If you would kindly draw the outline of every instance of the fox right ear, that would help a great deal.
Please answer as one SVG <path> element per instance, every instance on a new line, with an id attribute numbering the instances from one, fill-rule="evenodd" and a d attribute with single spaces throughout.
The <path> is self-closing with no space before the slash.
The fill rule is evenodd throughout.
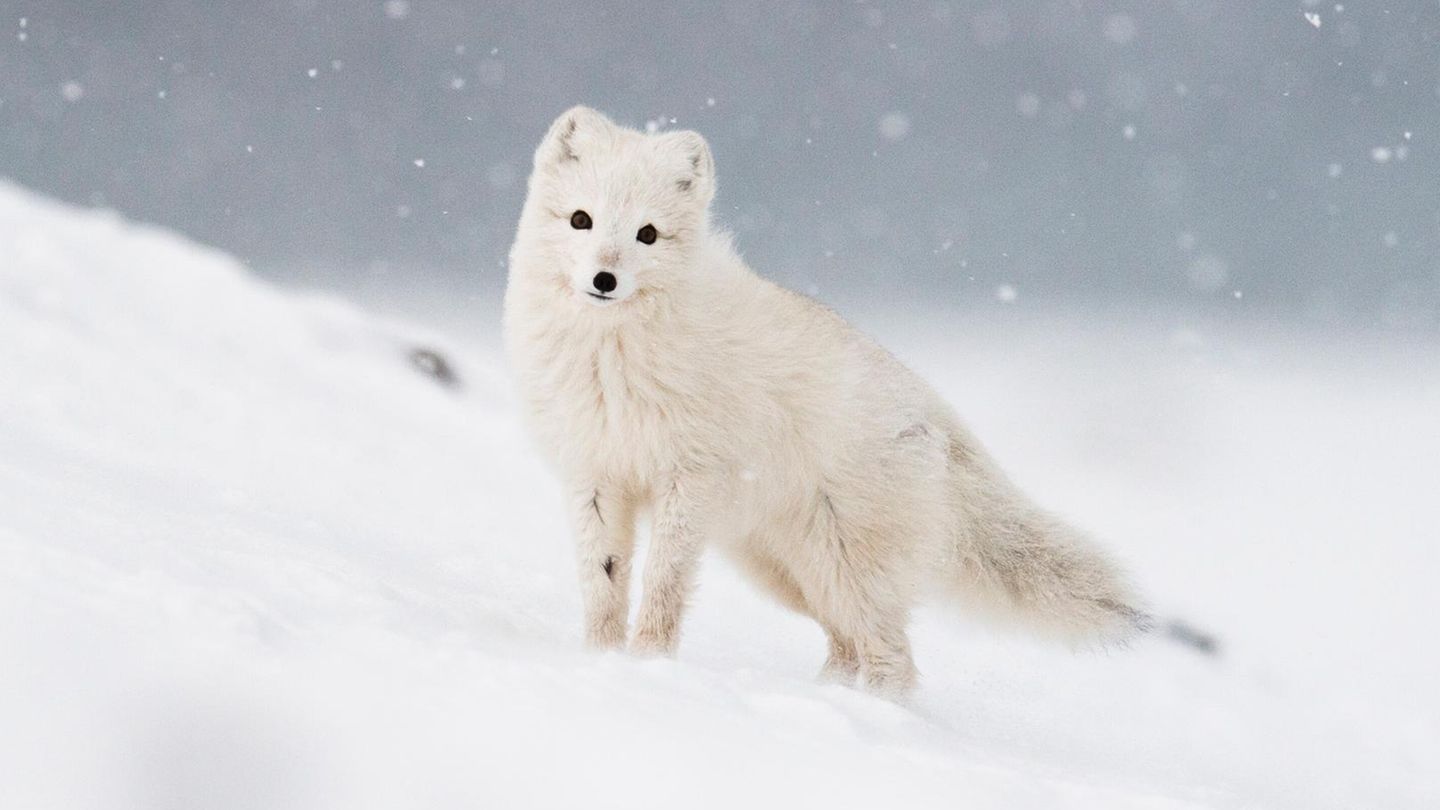
<path id="1" fill-rule="evenodd" d="M 582 105 L 573 107 L 563 113 L 554 121 L 535 154 L 534 163 L 537 168 L 581 159 L 586 142 L 612 131 L 615 125 L 603 114 L 591 108 Z"/>

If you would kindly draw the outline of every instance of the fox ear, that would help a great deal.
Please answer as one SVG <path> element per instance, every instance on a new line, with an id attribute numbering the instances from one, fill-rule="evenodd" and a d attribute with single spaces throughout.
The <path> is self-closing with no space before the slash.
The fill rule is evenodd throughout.
<path id="1" fill-rule="evenodd" d="M 686 130 L 668 133 L 663 136 L 667 143 L 667 147 L 683 158 L 682 173 L 675 181 L 676 187 L 681 192 L 694 195 L 703 205 L 708 205 L 714 195 L 716 187 L 714 159 L 707 142 L 698 132 Z"/>
<path id="2" fill-rule="evenodd" d="M 563 113 L 555 120 L 535 153 L 534 164 L 538 167 L 580 160 L 585 141 L 612 131 L 615 126 L 612 121 L 600 112 L 582 105 L 573 107 Z"/>

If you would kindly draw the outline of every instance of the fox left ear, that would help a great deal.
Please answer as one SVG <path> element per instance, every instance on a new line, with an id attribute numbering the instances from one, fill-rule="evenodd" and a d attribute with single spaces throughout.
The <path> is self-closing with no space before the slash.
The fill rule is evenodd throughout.
<path id="1" fill-rule="evenodd" d="M 670 133 L 663 136 L 668 142 L 668 146 L 684 158 L 682 174 L 675 180 L 676 188 L 683 193 L 695 195 L 702 205 L 708 205 L 712 199 L 716 189 L 714 160 L 707 141 L 697 132 L 687 130 Z"/>

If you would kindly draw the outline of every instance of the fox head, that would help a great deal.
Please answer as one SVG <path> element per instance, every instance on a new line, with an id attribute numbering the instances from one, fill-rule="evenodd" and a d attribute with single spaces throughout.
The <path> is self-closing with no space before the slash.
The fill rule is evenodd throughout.
<path id="1" fill-rule="evenodd" d="M 704 244 L 709 225 L 709 207 L 715 191 L 714 163 L 705 138 L 690 130 L 650 134 L 619 126 L 595 110 L 578 105 L 556 118 L 537 150 L 511 264 L 511 273 L 524 275 L 524 283 L 544 285 L 582 305 L 601 308 L 624 307 L 629 302 L 660 296 L 680 282 Z"/>

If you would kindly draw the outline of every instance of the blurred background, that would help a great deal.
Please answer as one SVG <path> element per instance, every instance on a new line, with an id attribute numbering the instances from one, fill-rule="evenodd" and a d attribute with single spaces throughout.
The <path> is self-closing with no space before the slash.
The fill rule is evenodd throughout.
<path id="1" fill-rule="evenodd" d="M 1051 0 L 1047 2 L 627 3 L 292 0 L 231 4 L 156 0 L 8 2 L 0 20 L 0 175 L 52 196 L 164 225 L 238 256 L 258 273 L 287 284 L 331 289 L 371 305 L 445 325 L 475 321 L 477 304 L 498 294 L 533 147 L 554 115 L 573 103 L 589 103 L 636 127 L 698 129 L 713 143 L 722 182 L 716 210 L 759 272 L 843 306 L 921 301 L 953 308 L 1155 308 L 1203 315 L 1435 332 L 1440 316 L 1440 5 L 1435 1 L 1245 3 L 1210 0 Z"/>

